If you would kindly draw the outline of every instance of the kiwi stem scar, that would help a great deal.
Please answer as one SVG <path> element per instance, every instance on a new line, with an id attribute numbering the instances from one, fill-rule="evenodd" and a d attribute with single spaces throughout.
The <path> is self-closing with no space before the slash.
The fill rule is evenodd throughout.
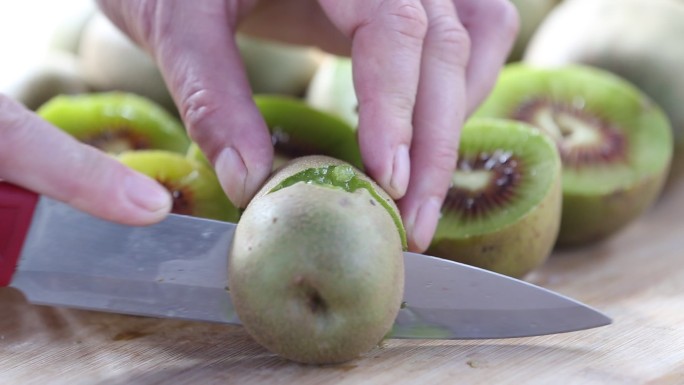
<path id="1" fill-rule="evenodd" d="M 304 170 L 285 179 L 268 192 L 272 193 L 300 182 L 342 189 L 348 192 L 354 192 L 359 189 L 364 189 L 368 191 L 370 195 L 384 207 L 391 216 L 399 233 L 403 249 L 407 250 L 407 240 L 405 231 L 400 217 L 385 199 L 380 196 L 369 182 L 360 178 L 351 166 L 345 165 L 334 165 L 317 168 L 312 168 Z"/>

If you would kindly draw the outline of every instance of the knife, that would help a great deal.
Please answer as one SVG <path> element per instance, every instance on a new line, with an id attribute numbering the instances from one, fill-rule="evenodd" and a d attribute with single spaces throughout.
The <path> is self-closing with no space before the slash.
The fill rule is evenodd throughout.
<path id="1" fill-rule="evenodd" d="M 126 226 L 96 218 L 60 202 L 0 180 L 0 287 L 9 286 L 20 290 L 30 303 L 144 316 L 239 324 L 239 320 L 233 309 L 227 285 L 227 259 L 236 224 L 173 214 L 157 224 L 146 226 Z M 565 296 L 520 280 L 468 265 L 405 251 L 405 279 L 404 302 L 391 331 L 390 338 L 453 339 L 480 339 L 522 337 L 575 331 L 611 324 L 611 319 L 597 310 Z"/>

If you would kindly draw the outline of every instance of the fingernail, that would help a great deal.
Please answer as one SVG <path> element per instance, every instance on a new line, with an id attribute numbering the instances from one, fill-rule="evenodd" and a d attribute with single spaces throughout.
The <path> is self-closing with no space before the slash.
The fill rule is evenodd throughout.
<path id="1" fill-rule="evenodd" d="M 421 252 L 428 248 L 432 240 L 439 219 L 441 215 L 441 202 L 435 198 L 428 198 L 420 207 L 418 211 L 411 231 L 414 245 Z"/>
<path id="2" fill-rule="evenodd" d="M 227 147 L 221 151 L 216 160 L 215 169 L 220 183 L 223 189 L 234 204 L 240 207 L 244 207 L 246 176 L 247 178 L 247 169 L 241 157 L 236 150 L 231 147 Z"/>
<path id="3" fill-rule="evenodd" d="M 410 174 L 410 163 L 408 146 L 403 144 L 398 146 L 395 152 L 393 163 L 392 173 L 390 181 L 390 186 L 393 191 L 393 199 L 400 199 L 406 192 Z"/>
<path id="4" fill-rule="evenodd" d="M 163 187 L 151 178 L 139 175 L 128 175 L 124 181 L 124 186 L 128 199 L 137 206 L 145 210 L 152 212 L 167 212 L 171 210 L 172 202 L 169 192 Z"/>

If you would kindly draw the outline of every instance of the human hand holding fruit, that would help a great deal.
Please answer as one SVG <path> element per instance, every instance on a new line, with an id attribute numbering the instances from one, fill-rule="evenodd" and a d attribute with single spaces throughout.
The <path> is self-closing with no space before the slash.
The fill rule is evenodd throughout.
<path id="1" fill-rule="evenodd" d="M 156 2 L 148 1 L 126 2 L 100 0 L 100 4 L 111 20 L 156 58 L 190 134 L 214 165 L 227 195 L 239 206 L 245 206 L 271 172 L 273 149 L 268 129 L 254 103 L 233 36 L 239 24 L 250 34 L 317 46 L 335 53 L 350 53 L 356 69 L 355 82 L 360 102 L 359 141 L 366 171 L 399 203 L 408 232 L 410 249 L 422 250 L 428 247 L 455 165 L 460 127 L 467 114 L 482 100 L 491 87 L 514 39 L 517 22 L 514 8 L 506 1 L 439 0 L 409 1 L 295 1 L 213 0 L 199 4 L 181 1 Z"/>

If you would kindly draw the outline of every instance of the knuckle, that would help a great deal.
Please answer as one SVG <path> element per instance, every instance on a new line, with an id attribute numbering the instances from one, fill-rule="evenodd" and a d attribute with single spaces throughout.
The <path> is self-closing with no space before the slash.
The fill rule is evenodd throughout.
<path id="1" fill-rule="evenodd" d="M 482 20 L 487 20 L 493 26 L 501 31 L 512 39 L 514 39 L 518 32 L 520 24 L 520 18 L 516 6 L 509 0 L 491 0 L 487 2 L 480 2 L 480 10 Z"/>
<path id="2" fill-rule="evenodd" d="M 441 13 L 433 18 L 430 22 L 430 32 L 435 34 L 437 44 L 443 44 L 442 50 L 449 53 L 460 52 L 469 52 L 470 48 L 470 38 L 467 31 L 454 15 L 446 13 Z"/>
<path id="3" fill-rule="evenodd" d="M 204 88 L 198 88 L 187 93 L 187 96 L 183 97 L 181 103 L 181 115 L 187 127 L 188 133 L 192 140 L 200 143 L 205 141 L 209 133 L 208 125 L 207 123 L 217 109 L 215 102 L 216 98 L 211 91 Z"/>
<path id="4" fill-rule="evenodd" d="M 414 40 L 422 41 L 427 33 L 428 27 L 428 19 L 427 14 L 420 1 L 416 0 L 398 0 L 386 2 L 388 9 L 387 14 L 390 21 L 390 26 L 396 33 Z"/>

